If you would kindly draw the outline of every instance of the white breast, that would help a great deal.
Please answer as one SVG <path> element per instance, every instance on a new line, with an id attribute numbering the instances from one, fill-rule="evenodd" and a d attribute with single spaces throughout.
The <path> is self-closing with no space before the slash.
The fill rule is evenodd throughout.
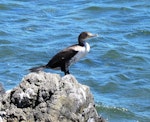
<path id="1" fill-rule="evenodd" d="M 76 46 L 72 48 L 76 51 L 78 51 L 78 53 L 70 60 L 69 65 L 71 65 L 76 62 L 78 61 L 86 55 L 90 50 L 90 45 L 86 42 L 85 41 L 85 46 Z"/>

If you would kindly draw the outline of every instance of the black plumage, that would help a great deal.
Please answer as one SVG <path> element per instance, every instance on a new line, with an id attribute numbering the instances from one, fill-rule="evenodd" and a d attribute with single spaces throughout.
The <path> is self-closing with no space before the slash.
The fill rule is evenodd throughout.
<path id="1" fill-rule="evenodd" d="M 56 68 L 57 70 L 57 67 L 60 67 L 61 71 L 65 72 L 65 74 L 69 74 L 69 69 L 68 68 L 69 64 L 69 60 L 79 51 L 76 51 L 71 49 L 68 49 L 64 50 L 55 55 L 48 63 L 46 66 L 48 69 L 49 67 L 55 69 Z"/>

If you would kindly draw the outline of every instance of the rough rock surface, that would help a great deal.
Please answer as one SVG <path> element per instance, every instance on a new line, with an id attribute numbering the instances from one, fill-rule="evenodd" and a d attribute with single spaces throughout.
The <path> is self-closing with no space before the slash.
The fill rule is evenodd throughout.
<path id="1" fill-rule="evenodd" d="M 0 102 L 2 100 L 2 96 L 5 92 L 5 91 L 1 83 L 0 84 Z M 0 122 L 1 122 L 1 121 L 0 120 Z"/>
<path id="2" fill-rule="evenodd" d="M 5 91 L 1 83 L 0 84 L 0 95 L 4 94 L 5 92 Z"/>
<path id="3" fill-rule="evenodd" d="M 0 122 L 104 122 L 104 120 L 98 115 L 96 110 L 94 106 L 94 102 L 93 97 L 90 91 L 89 87 L 88 87 L 77 82 L 77 80 L 71 75 L 67 75 L 61 78 L 60 75 L 41 72 L 37 73 L 31 73 L 24 77 L 18 87 L 17 87 L 10 91 L 5 93 L 2 97 L 2 99 L 0 102 Z"/>

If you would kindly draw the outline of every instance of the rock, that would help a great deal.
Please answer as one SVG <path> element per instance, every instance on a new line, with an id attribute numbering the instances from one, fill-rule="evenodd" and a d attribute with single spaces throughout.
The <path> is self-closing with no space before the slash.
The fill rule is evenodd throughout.
<path id="1" fill-rule="evenodd" d="M 4 94 L 5 92 L 5 91 L 1 83 L 0 84 L 0 95 Z"/>
<path id="2" fill-rule="evenodd" d="M 8 92 L 4 94 L 2 99 L 0 102 L 0 122 L 55 122 L 104 122 L 105 120 L 97 114 L 97 112 L 95 108 L 93 97 L 88 86 L 82 85 L 71 75 L 67 75 L 61 78 L 60 76 L 56 74 L 52 74 L 43 72 L 38 72 L 40 73 L 31 73 L 24 77 L 19 85 L 19 86 Z"/>

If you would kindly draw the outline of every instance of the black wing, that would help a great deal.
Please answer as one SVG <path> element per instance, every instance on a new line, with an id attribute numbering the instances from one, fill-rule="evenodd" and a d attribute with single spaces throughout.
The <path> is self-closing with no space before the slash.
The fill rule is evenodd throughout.
<path id="1" fill-rule="evenodd" d="M 65 63 L 68 63 L 69 61 L 78 51 L 76 51 L 70 48 L 66 48 L 68 49 L 63 50 L 58 53 L 50 60 L 46 66 L 48 69 L 48 67 L 53 68 L 61 67 L 65 65 Z"/>

